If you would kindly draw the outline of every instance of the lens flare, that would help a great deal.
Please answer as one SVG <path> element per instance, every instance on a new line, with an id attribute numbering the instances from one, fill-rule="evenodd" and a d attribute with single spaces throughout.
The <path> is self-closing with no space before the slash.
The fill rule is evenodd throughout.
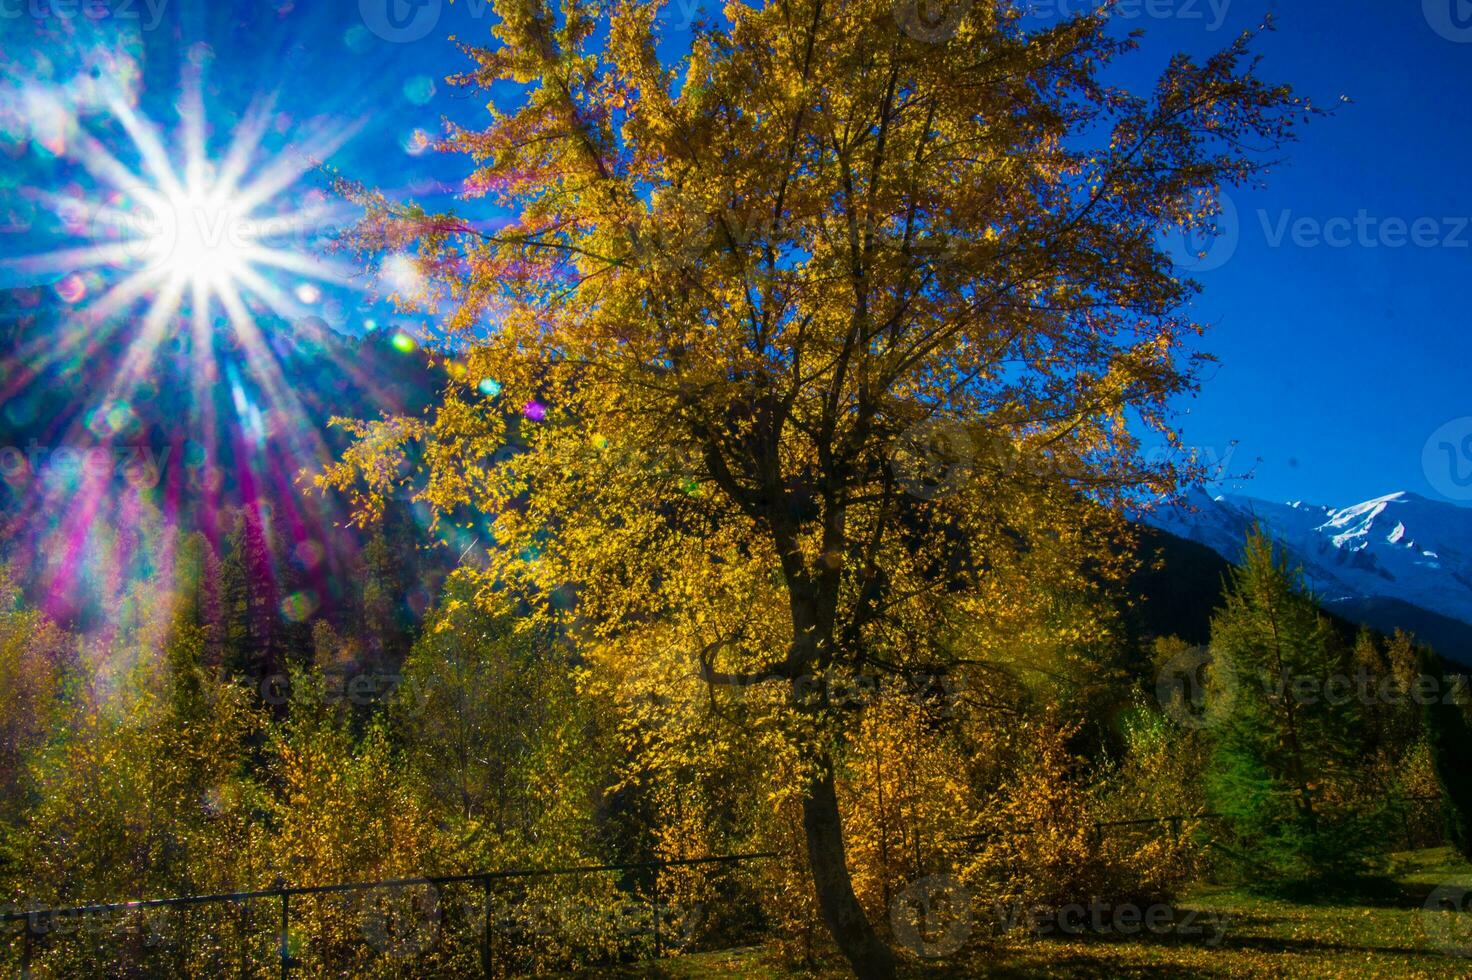
<path id="1" fill-rule="evenodd" d="M 62 620 L 85 615 L 105 624 L 148 583 L 167 583 L 181 535 L 197 530 L 217 544 L 240 513 L 304 541 L 326 541 L 342 519 L 331 501 L 303 498 L 295 492 L 299 475 L 331 458 L 316 419 L 325 412 L 321 391 L 290 382 L 283 370 L 317 372 L 304 351 L 309 345 L 292 326 L 334 309 L 323 290 L 359 293 L 352 265 L 323 254 L 333 231 L 353 218 L 347 203 L 304 189 L 306 174 L 335 153 L 357 129 L 323 115 L 316 130 L 294 134 L 270 98 L 258 100 L 232 126 L 211 137 L 199 80 L 186 78 L 177 99 L 179 127 L 165 136 L 120 89 L 100 98 L 90 115 L 72 117 L 60 162 L 68 181 L 42 180 L 24 189 L 37 215 L 54 215 L 53 223 L 35 222 L 33 253 L 0 258 L 1 299 L 19 308 L 28 302 L 51 304 L 24 319 L 35 327 L 0 360 L 0 415 L 10 424 L 36 427 L 43 444 L 0 459 L 7 488 L 0 528 L 16 568 L 47 587 L 41 605 Z M 305 544 L 298 571 L 313 587 L 292 589 L 281 615 L 304 617 L 319 607 L 337 558 Z M 273 504 L 283 509 L 274 523 L 266 518 Z"/>
<path id="2" fill-rule="evenodd" d="M 94 179 L 96 188 L 83 198 L 41 195 L 56 214 L 67 213 L 66 229 L 83 242 L 79 245 L 0 262 L 4 267 L 35 279 L 60 274 L 64 297 L 94 322 L 105 321 L 145 303 L 144 329 L 134 343 L 155 346 L 186 308 L 197 330 L 202 330 L 218 307 L 238 332 L 249 333 L 250 305 L 291 321 L 309 315 L 302 296 L 321 296 L 317 282 L 350 288 L 353 267 L 322 255 L 323 244 L 346 218 L 346 205 L 315 194 L 302 203 L 283 201 L 305 173 L 330 156 L 351 136 L 355 127 L 343 126 L 298 140 L 293 149 L 268 154 L 261 145 L 273 117 L 270 101 L 257 103 L 234 131 L 228 149 L 213 159 L 205 146 L 206 119 L 197 81 L 187 84 L 181 99 L 181 130 L 172 145 L 120 95 L 107 102 L 109 116 L 126 135 L 129 153 L 117 155 L 82 126 L 66 153 Z M 109 272 L 110 285 L 83 305 L 84 292 L 71 285 L 71 277 L 92 269 Z M 120 155 L 138 158 L 136 169 L 121 162 Z"/>

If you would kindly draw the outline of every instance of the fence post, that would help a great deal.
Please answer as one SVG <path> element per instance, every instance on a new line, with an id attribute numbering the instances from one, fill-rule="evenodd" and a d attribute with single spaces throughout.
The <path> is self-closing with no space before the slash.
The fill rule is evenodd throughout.
<path id="1" fill-rule="evenodd" d="M 489 978 L 492 974 L 492 958 L 491 935 L 492 920 L 491 895 L 491 878 L 487 875 L 481 878 L 483 897 L 483 929 L 481 955 L 483 975 Z"/>
<path id="2" fill-rule="evenodd" d="M 30 980 L 31 976 L 32 946 L 32 925 L 31 916 L 28 915 L 24 920 L 24 933 L 21 976 L 22 980 Z"/>
<path id="3" fill-rule="evenodd" d="M 659 869 L 655 868 L 654 883 L 652 887 L 652 900 L 653 912 L 652 916 L 653 934 L 654 958 L 658 959 L 662 957 L 662 944 L 660 926 L 661 913 L 660 908 L 659 885 Z"/>
<path id="4" fill-rule="evenodd" d="M 279 951 L 280 968 L 279 975 L 284 980 L 288 977 L 290 966 L 289 943 L 288 939 L 289 921 L 289 894 L 283 889 L 280 894 L 281 900 L 280 914 Z"/>

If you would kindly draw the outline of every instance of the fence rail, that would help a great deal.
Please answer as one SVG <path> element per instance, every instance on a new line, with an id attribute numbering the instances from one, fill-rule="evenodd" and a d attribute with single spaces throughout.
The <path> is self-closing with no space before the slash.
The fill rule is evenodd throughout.
<path id="1" fill-rule="evenodd" d="M 0 923 L 24 922 L 21 978 L 30 980 L 34 940 L 45 933 L 40 922 L 64 916 L 75 917 L 216 904 L 241 905 L 250 901 L 280 901 L 277 952 L 280 977 L 287 978 L 297 964 L 288 947 L 292 897 L 459 884 L 480 884 L 482 893 L 481 958 L 484 975 L 492 975 L 491 923 L 492 911 L 492 885 L 499 881 L 635 871 L 658 871 L 670 868 L 739 863 L 779 857 L 774 851 L 668 860 L 534 869 L 510 869 L 459 874 L 313 885 L 272 887 L 255 890 L 36 909 L 0 913 Z M 1100 842 L 1106 830 L 1116 828 L 1166 826 L 1178 836 L 1184 823 L 1225 819 L 1219 812 L 1094 822 L 1090 826 L 1090 839 Z M 657 877 L 651 899 L 654 956 L 663 956 Z M 1025 835 L 1035 831 L 1031 824 L 990 833 L 963 835 L 951 839 L 975 845 L 997 835 Z M 1436 796 L 1405 797 L 1406 802 L 1442 803 L 1442 799 Z"/>
<path id="2" fill-rule="evenodd" d="M 63 916 L 77 917 L 216 904 L 240 905 L 252 901 L 280 901 L 278 943 L 279 976 L 286 979 L 297 964 L 289 949 L 291 897 L 458 884 L 481 884 L 483 900 L 481 960 L 485 975 L 490 976 L 492 967 L 491 946 L 492 884 L 498 881 L 634 871 L 657 871 L 670 868 L 739 863 L 778 857 L 778 852 L 755 852 L 742 854 L 598 865 L 583 865 L 541 869 L 513 869 L 446 875 L 300 886 L 278 886 L 255 890 L 14 911 L 0 913 L 0 922 L 24 922 L 21 978 L 30 980 L 34 939 L 45 932 L 39 928 L 41 921 Z M 657 880 L 651 899 L 654 957 L 663 955 Z"/>
<path id="3" fill-rule="evenodd" d="M 1208 812 L 1188 815 L 1182 814 L 1108 821 L 1095 821 L 1087 825 L 1091 840 L 1097 843 L 1101 842 L 1106 831 L 1116 828 L 1160 826 L 1168 826 L 1173 834 L 1179 836 L 1184 823 L 1196 821 L 1212 821 L 1228 819 L 1226 814 Z M 998 836 L 1024 836 L 1035 832 L 1035 824 L 1029 823 L 994 831 L 962 835 L 950 839 L 954 841 L 976 844 Z M 1444 805 L 1445 797 L 1438 795 L 1406 795 L 1398 798 L 1402 803 Z"/>
<path id="4" fill-rule="evenodd" d="M 1182 824 L 1186 822 L 1224 819 L 1226 815 L 1215 813 L 1204 813 L 1191 815 L 1174 815 L 1111 821 L 1096 821 L 1088 824 L 1090 839 L 1096 842 L 1101 841 L 1106 830 L 1116 828 L 1168 825 L 1176 835 L 1180 835 Z M 998 836 L 1024 836 L 1035 832 L 1035 825 L 1030 823 L 995 831 L 961 835 L 950 839 L 955 841 L 976 844 Z"/>

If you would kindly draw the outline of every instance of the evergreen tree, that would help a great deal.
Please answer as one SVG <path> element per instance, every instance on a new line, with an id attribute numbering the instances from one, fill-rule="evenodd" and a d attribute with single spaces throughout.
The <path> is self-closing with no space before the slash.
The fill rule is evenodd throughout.
<path id="1" fill-rule="evenodd" d="M 1355 697 L 1334 696 L 1331 679 L 1349 679 L 1351 656 L 1304 587 L 1301 578 L 1259 530 L 1253 530 L 1222 608 L 1213 619 L 1210 715 L 1217 733 L 1207 785 L 1214 807 L 1226 815 L 1230 829 L 1257 860 L 1286 880 L 1352 876 L 1365 870 L 1375 838 L 1367 825 L 1379 816 L 1362 812 L 1356 795 L 1357 763 L 1365 748 L 1364 724 Z"/>
<path id="2" fill-rule="evenodd" d="M 187 605 L 193 622 L 204 630 L 204 648 L 201 665 L 204 670 L 218 670 L 222 663 L 224 626 L 220 592 L 222 571 L 221 563 L 209 541 L 201 532 L 195 531 L 186 536 L 180 546 L 175 571 L 175 584 L 181 595 L 179 602 Z"/>
<path id="3" fill-rule="evenodd" d="M 1445 696 L 1450 684 L 1439 657 L 1429 649 L 1423 647 L 1419 652 L 1419 664 L 1421 676 L 1435 682 L 1426 686 L 1437 693 L 1437 697 L 1424 699 L 1423 716 L 1434 765 L 1448 801 L 1447 830 L 1452 844 L 1465 857 L 1472 860 L 1472 730 L 1462 706 Z"/>
<path id="4" fill-rule="evenodd" d="M 408 646 L 408 631 L 405 601 L 406 584 L 399 555 L 405 543 L 396 541 L 386 513 L 373 527 L 368 542 L 363 551 L 362 622 L 367 652 L 383 666 L 396 666 L 402 662 Z"/>
<path id="5" fill-rule="evenodd" d="M 259 516 L 246 510 L 238 516 L 227 539 L 221 573 L 221 602 L 224 627 L 224 651 L 227 665 L 232 674 L 258 680 L 281 670 L 277 640 L 279 608 L 271 554 Z"/>
<path id="6" fill-rule="evenodd" d="M 164 652 L 167 671 L 167 699 L 171 723 L 183 728 L 201 721 L 206 709 L 205 680 L 203 666 L 207 632 L 199 623 L 191 603 L 181 601 L 177 606 Z"/>

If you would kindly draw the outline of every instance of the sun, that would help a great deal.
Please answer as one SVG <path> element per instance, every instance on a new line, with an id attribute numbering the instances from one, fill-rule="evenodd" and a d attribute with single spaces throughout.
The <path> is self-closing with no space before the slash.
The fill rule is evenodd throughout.
<path id="1" fill-rule="evenodd" d="M 230 202 L 228 190 L 196 186 L 160 196 L 153 206 L 157 212 L 146 219 L 148 231 L 144 248 L 148 265 L 162 273 L 173 288 L 186 287 L 195 295 L 208 295 L 236 288 L 257 256 L 259 225 Z"/>
<path id="2" fill-rule="evenodd" d="M 142 340 L 147 343 L 168 332 L 167 325 L 185 316 L 198 331 L 210 328 L 220 310 L 237 332 L 254 330 L 252 321 L 266 312 L 292 322 L 312 313 L 296 299 L 305 282 L 317 281 L 351 288 L 355 269 L 326 255 L 323 243 L 344 220 L 345 203 L 303 189 L 303 177 L 352 137 L 353 125 L 304 134 L 273 150 L 263 148 L 264 137 L 280 127 L 269 99 L 254 105 L 234 127 L 227 146 L 212 154 L 207 147 L 205 114 L 197 83 L 182 93 L 180 130 L 169 141 L 122 97 L 111 100 L 107 109 L 123 138 L 108 146 L 83 127 L 66 153 L 94 179 L 87 197 L 51 195 L 47 201 L 57 212 L 83 210 L 82 219 L 69 222 L 82 245 L 0 262 L 35 277 L 75 276 L 95 270 L 102 273 L 107 287 L 76 306 L 76 315 L 98 322 L 144 307 Z"/>
<path id="3" fill-rule="evenodd" d="M 283 378 L 270 332 L 326 313 L 321 284 L 349 293 L 356 291 L 356 268 L 326 248 L 335 230 L 352 222 L 349 205 L 306 179 L 352 137 L 359 126 L 319 116 L 311 130 L 292 131 L 270 97 L 257 100 L 226 130 L 209 130 L 199 80 L 191 77 L 178 95 L 178 129 L 167 137 L 119 92 L 107 101 L 106 116 L 78 124 L 62 152 L 84 175 L 63 190 L 36 189 L 36 201 L 54 212 L 69 242 L 44 253 L 0 258 L 0 273 L 52 287 L 69 309 L 59 328 L 57 351 L 103 338 L 119 352 L 107 389 L 97 392 L 99 404 L 127 397 L 169 352 L 187 351 L 196 404 L 209 405 L 213 387 L 235 363 L 280 412 L 298 411 L 298 401 Z"/>

